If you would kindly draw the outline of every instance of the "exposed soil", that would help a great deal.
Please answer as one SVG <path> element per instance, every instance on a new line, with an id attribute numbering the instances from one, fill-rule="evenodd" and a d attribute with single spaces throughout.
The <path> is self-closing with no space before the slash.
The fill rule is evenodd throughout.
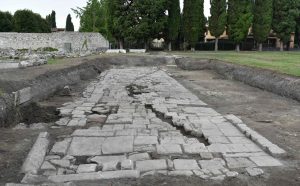
<path id="1" fill-rule="evenodd" d="M 199 185 L 220 185 L 237 186 L 250 185 L 258 186 L 265 185 L 280 186 L 287 185 L 291 186 L 300 184 L 300 103 L 296 101 L 273 94 L 244 84 L 233 80 L 228 80 L 212 71 L 207 70 L 195 71 L 186 71 L 176 68 L 170 67 L 166 69 L 173 74 L 175 79 L 177 80 L 201 99 L 222 114 L 234 114 L 240 117 L 247 125 L 287 151 L 289 156 L 281 160 L 285 163 L 285 167 L 265 169 L 265 175 L 262 177 L 250 177 L 245 174 L 240 174 L 238 178 L 228 179 L 221 183 L 214 181 L 205 181 L 195 177 L 190 178 L 184 177 L 149 176 L 136 180 L 127 179 L 121 180 L 110 180 L 98 182 L 79 182 L 74 184 L 83 186 L 116 185 L 166 185 L 179 186 L 186 185 L 190 186 Z M 43 130 L 14 130 L 10 128 L 0 129 L 0 186 L 8 182 L 20 182 L 23 175 L 19 174 L 21 166 L 37 136 Z M 53 122 L 57 116 L 53 108 L 59 107 L 64 103 L 70 101 L 80 96 L 87 83 L 89 78 L 82 78 L 78 83 L 71 86 L 71 96 L 62 96 L 58 93 L 46 100 L 28 107 L 30 109 L 37 108 L 32 111 L 36 111 L 35 117 L 23 117 L 26 122 Z M 51 129 L 47 129 L 53 138 L 63 135 L 71 133 L 73 129 L 68 128 L 58 129 Z M 26 70 L 26 74 L 30 74 L 30 71 L 37 76 L 49 71 L 43 67 L 36 67 L 43 69 L 39 71 L 35 68 Z M 23 71 L 10 81 L 21 82 L 21 78 L 25 72 Z M 0 74 L 0 79 L 5 81 L 9 79 L 9 73 Z M 19 83 L 12 84 L 12 89 L 20 86 Z M 61 68 L 66 68 L 69 66 L 60 67 L 53 65 L 52 69 Z M 98 58 L 93 62 L 102 62 Z M 142 66 L 148 61 L 143 61 Z M 114 63 L 120 63 L 117 59 Z M 70 62 L 70 66 L 75 65 Z M 27 116 L 31 111 L 29 110 Z"/>

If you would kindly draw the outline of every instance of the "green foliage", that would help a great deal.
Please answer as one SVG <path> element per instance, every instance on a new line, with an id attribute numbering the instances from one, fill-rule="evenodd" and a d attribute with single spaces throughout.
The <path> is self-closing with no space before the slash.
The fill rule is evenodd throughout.
<path id="1" fill-rule="evenodd" d="M 272 23 L 273 9 L 273 0 L 255 0 L 254 10 L 253 27 L 252 25 L 254 38 L 258 43 L 261 43 L 265 41 L 268 37 L 270 33 Z"/>
<path id="2" fill-rule="evenodd" d="M 290 33 L 295 32 L 296 24 L 296 19 L 299 15 L 298 3 L 300 3 L 296 0 L 274 0 L 273 25 L 272 23 L 273 30 L 275 31 L 277 37 L 281 39 L 281 41 L 285 43 L 289 41 L 290 41 Z"/>
<path id="3" fill-rule="evenodd" d="M 70 14 L 68 14 L 66 21 L 66 31 L 74 31 L 74 26 L 72 22 L 72 19 Z"/>
<path id="4" fill-rule="evenodd" d="M 157 1 L 149 0 L 135 0 L 137 1 L 133 1 L 133 2 L 130 14 L 133 21 L 130 23 L 133 23 L 130 28 L 126 34 L 128 36 L 131 38 L 143 40 L 147 43 L 150 39 L 159 38 L 163 35 L 161 35 L 167 23 L 167 17 L 165 13 L 167 5 L 165 0 L 155 0 Z"/>
<path id="5" fill-rule="evenodd" d="M 252 21 L 253 17 L 252 12 L 252 0 L 228 0 L 228 28 L 227 26 L 229 38 L 237 44 L 238 44 L 246 38 L 248 34 Z"/>
<path id="6" fill-rule="evenodd" d="M 224 33 L 227 22 L 226 6 L 227 6 L 226 0 L 211 0 L 211 8 L 210 10 L 211 16 L 209 19 L 209 29 L 211 34 L 217 38 L 221 36 Z"/>
<path id="7" fill-rule="evenodd" d="M 56 23 L 56 12 L 54 11 L 52 11 L 51 16 L 51 28 L 57 28 Z"/>
<path id="8" fill-rule="evenodd" d="M 78 7 L 76 9 L 72 9 L 75 14 L 80 18 L 80 27 L 79 31 L 82 32 L 98 32 L 104 35 L 105 36 L 107 36 L 106 21 L 106 17 L 105 0 L 88 0 L 86 6 L 82 8 Z"/>
<path id="9" fill-rule="evenodd" d="M 180 11 L 180 7 L 179 0 L 170 0 L 168 6 L 168 39 L 171 41 L 175 41 L 178 37 L 179 32 L 180 28 L 180 16 L 181 18 Z"/>
<path id="10" fill-rule="evenodd" d="M 46 20 L 42 18 L 39 14 L 34 13 L 30 10 L 25 10 L 19 10 L 15 12 L 14 17 L 14 31 L 18 32 L 29 33 L 46 33 L 51 32 L 50 28 Z"/>
<path id="11" fill-rule="evenodd" d="M 13 30 L 13 16 L 8 12 L 4 12 L 0 11 L 0 32 L 12 32 Z"/>
<path id="12" fill-rule="evenodd" d="M 185 0 L 184 3 L 183 16 L 184 36 L 187 41 L 188 41 L 192 48 L 194 48 L 197 41 L 198 41 L 199 37 L 203 37 L 204 31 L 205 18 L 204 15 L 203 11 L 204 7 L 203 5 L 204 1 L 202 0 Z"/>

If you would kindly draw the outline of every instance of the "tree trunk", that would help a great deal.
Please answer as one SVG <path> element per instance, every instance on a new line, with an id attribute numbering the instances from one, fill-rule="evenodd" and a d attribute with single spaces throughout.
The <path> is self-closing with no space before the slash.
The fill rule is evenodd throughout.
<path id="1" fill-rule="evenodd" d="M 168 44 L 168 50 L 171 51 L 172 51 L 172 45 L 171 40 Z"/>
<path id="2" fill-rule="evenodd" d="M 119 48 L 122 49 L 124 48 L 123 43 L 123 41 L 121 40 L 119 40 Z"/>
<path id="3" fill-rule="evenodd" d="M 263 47 L 262 43 L 259 43 L 259 51 L 262 52 L 262 47 Z"/>
<path id="4" fill-rule="evenodd" d="M 284 50 L 284 45 L 282 41 L 280 41 L 280 51 L 283 52 Z"/>
<path id="5" fill-rule="evenodd" d="M 217 53 L 218 49 L 219 37 L 218 39 L 216 36 L 215 43 L 215 50 Z"/>
<path id="6" fill-rule="evenodd" d="M 236 51 L 239 52 L 240 52 L 240 44 L 236 44 Z"/>

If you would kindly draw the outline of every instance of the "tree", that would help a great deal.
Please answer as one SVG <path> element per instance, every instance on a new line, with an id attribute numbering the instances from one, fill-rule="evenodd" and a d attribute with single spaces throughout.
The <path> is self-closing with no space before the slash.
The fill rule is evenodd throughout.
<path id="1" fill-rule="evenodd" d="M 82 8 L 78 7 L 76 9 L 72 9 L 75 14 L 80 18 L 80 27 L 79 31 L 82 32 L 99 32 L 101 33 L 106 32 L 105 29 L 106 25 L 105 24 L 105 14 L 106 10 L 104 4 L 105 0 L 88 0 L 86 6 Z"/>
<path id="2" fill-rule="evenodd" d="M 25 10 L 19 10 L 15 12 L 14 17 L 14 31 L 18 32 L 29 33 L 46 33 L 51 32 L 51 30 L 46 20 L 42 18 L 39 14 L 34 13 L 30 10 Z"/>
<path id="3" fill-rule="evenodd" d="M 0 11 L 0 32 L 12 32 L 13 30 L 13 16 L 8 12 L 4 12 Z"/>
<path id="4" fill-rule="evenodd" d="M 56 23 L 56 12 L 53 10 L 51 14 L 51 28 L 57 28 Z"/>
<path id="5" fill-rule="evenodd" d="M 204 19 L 203 10 L 204 6 L 203 5 L 204 1 L 202 0 L 184 0 L 183 20 L 184 28 L 184 36 L 191 46 L 191 50 L 194 51 L 195 49 L 196 42 L 198 41 L 199 37 L 202 37 L 204 32 L 204 25 L 205 21 Z"/>
<path id="6" fill-rule="evenodd" d="M 218 41 L 220 36 L 224 33 L 227 22 L 227 18 L 226 9 L 227 5 L 226 0 L 211 0 L 210 3 L 211 3 L 211 7 L 210 10 L 211 16 L 209 19 L 209 30 L 212 35 L 215 36 L 215 51 L 218 51 Z"/>
<path id="7" fill-rule="evenodd" d="M 168 10 L 168 30 L 169 50 L 170 52 L 172 49 L 172 42 L 173 42 L 178 38 L 180 27 L 180 18 L 181 20 L 180 7 L 179 0 L 171 0 L 169 1 Z"/>
<path id="8" fill-rule="evenodd" d="M 68 14 L 66 21 L 66 31 L 70 31 L 74 32 L 74 26 L 72 22 L 72 19 L 70 14 Z"/>
<path id="9" fill-rule="evenodd" d="M 133 21 L 129 23 L 129 29 L 127 33 L 126 32 L 126 37 L 133 38 L 137 40 L 143 40 L 144 42 L 145 49 L 148 49 L 148 45 L 150 40 L 156 38 L 160 38 L 167 23 L 167 18 L 166 14 L 167 6 L 167 0 L 155 0 L 157 1 L 149 0 L 137 0 L 133 2 L 131 8 L 130 14 L 128 15 Z"/>
<path id="10" fill-rule="evenodd" d="M 253 17 L 252 12 L 252 0 L 228 0 L 228 25 L 227 29 L 229 37 L 236 45 L 236 51 L 240 52 L 240 44 L 243 40 L 247 38 L 250 26 L 251 26 L 252 21 Z"/>
<path id="11" fill-rule="evenodd" d="M 254 13 L 253 24 L 252 28 L 255 41 L 259 44 L 259 51 L 262 51 L 262 44 L 268 37 L 270 33 L 272 23 L 273 11 L 273 0 L 255 0 L 254 9 Z"/>
<path id="12" fill-rule="evenodd" d="M 273 20 L 272 27 L 276 34 L 276 35 L 280 40 L 280 51 L 284 51 L 283 50 L 284 43 L 286 43 L 290 41 L 291 33 L 295 32 L 296 26 L 296 19 L 299 14 L 299 12 L 297 4 L 297 0 L 274 0 Z"/>

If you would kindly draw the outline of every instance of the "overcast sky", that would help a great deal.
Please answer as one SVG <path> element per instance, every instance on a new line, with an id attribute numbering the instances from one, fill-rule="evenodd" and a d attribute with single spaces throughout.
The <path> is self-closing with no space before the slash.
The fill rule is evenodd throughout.
<path id="1" fill-rule="evenodd" d="M 86 5 L 86 0 L 0 0 L 0 10 L 3 11 L 8 11 L 12 13 L 13 14 L 16 10 L 23 9 L 29 9 L 33 11 L 34 12 L 41 14 L 45 19 L 46 15 L 50 14 L 52 10 L 56 10 L 56 17 L 57 27 L 62 28 L 64 28 L 66 23 L 66 18 L 68 14 L 71 14 L 73 23 L 74 23 L 75 29 L 76 30 L 78 30 L 79 26 L 79 19 L 77 19 L 75 15 L 72 11 L 71 8 L 82 7 Z M 209 17 L 209 0 L 205 0 L 205 15 Z M 181 1 L 181 7 L 183 3 L 183 0 L 179 0 Z"/>

